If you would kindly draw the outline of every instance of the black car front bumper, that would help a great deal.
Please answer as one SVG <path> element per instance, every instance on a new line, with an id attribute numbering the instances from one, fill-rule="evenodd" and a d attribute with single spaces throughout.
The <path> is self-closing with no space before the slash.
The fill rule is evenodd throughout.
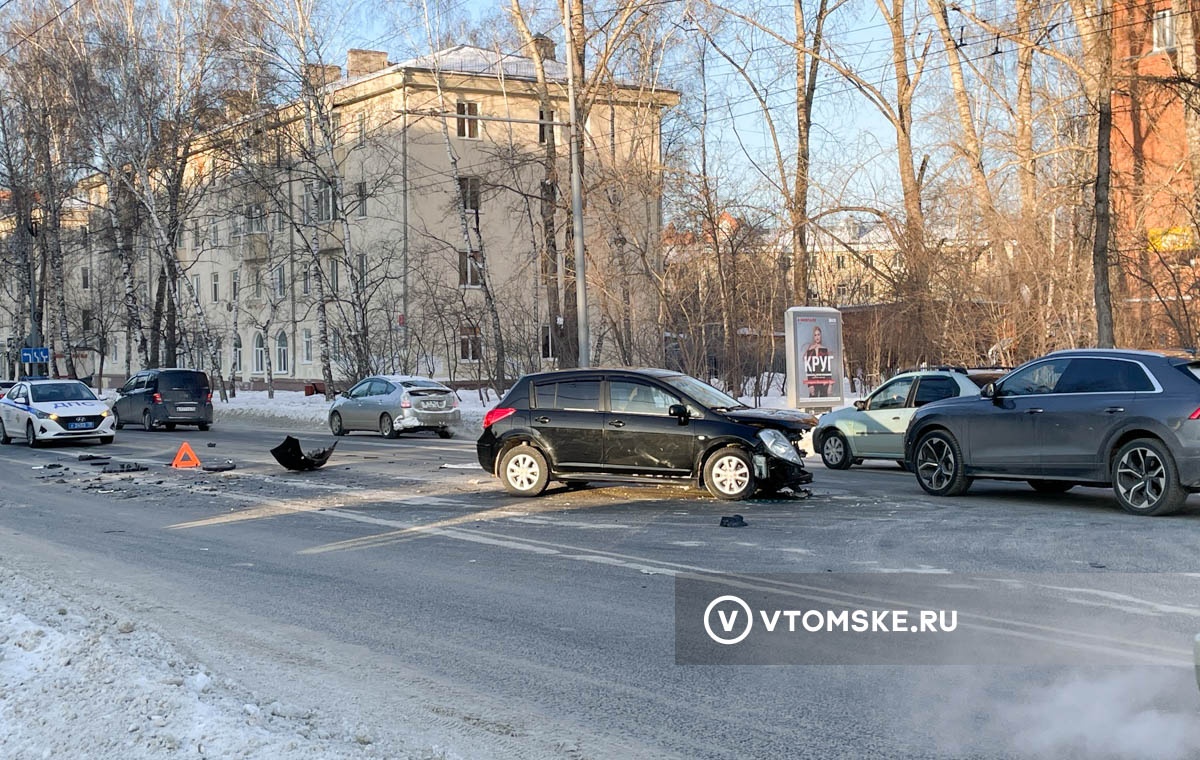
<path id="1" fill-rule="evenodd" d="M 770 490 L 775 490 L 783 488 L 794 488 L 812 483 L 813 475 L 803 465 L 790 462 L 767 454 L 755 453 L 754 458 L 755 474 L 762 486 Z M 762 471 L 765 469 L 765 478 Z"/>

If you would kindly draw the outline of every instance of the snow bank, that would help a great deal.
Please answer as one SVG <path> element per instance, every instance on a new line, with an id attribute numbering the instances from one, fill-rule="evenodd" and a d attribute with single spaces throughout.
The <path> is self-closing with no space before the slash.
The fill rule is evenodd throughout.
<path id="1" fill-rule="evenodd" d="M 325 726 L 311 713 L 274 702 L 262 704 L 232 681 L 216 681 L 201 663 L 190 662 L 158 633 L 86 601 L 70 598 L 0 565 L 0 756 L 9 760 L 46 760 L 50 758 L 137 760 L 170 756 L 283 760 L 398 757 L 370 744 L 370 735 L 358 726 Z"/>

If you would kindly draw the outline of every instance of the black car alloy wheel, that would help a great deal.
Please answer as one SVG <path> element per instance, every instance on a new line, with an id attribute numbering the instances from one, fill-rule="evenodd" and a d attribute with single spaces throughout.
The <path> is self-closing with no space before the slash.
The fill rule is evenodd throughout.
<path id="1" fill-rule="evenodd" d="M 916 448 L 915 467 L 918 482 L 925 491 L 933 495 L 944 496 L 953 496 L 965 492 L 971 483 L 971 479 L 965 476 L 960 447 L 954 437 L 946 431 L 936 430 L 925 434 L 920 438 Z"/>
<path id="2" fill-rule="evenodd" d="M 1144 438 L 1128 442 L 1117 452 L 1113 468 L 1113 488 L 1118 501 L 1124 510 L 1133 514 L 1157 516 L 1170 514 L 1180 510 L 1188 494 L 1180 485 L 1173 458 L 1162 443 L 1154 439 Z"/>

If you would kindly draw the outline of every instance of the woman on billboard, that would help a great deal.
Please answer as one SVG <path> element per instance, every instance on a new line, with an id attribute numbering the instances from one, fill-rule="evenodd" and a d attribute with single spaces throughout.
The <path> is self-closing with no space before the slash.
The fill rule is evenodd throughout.
<path id="1" fill-rule="evenodd" d="M 823 398 L 830 397 L 834 381 L 833 372 L 833 364 L 834 358 L 830 349 L 822 343 L 822 334 L 820 326 L 814 325 L 812 329 L 812 338 L 803 355 L 805 372 L 805 378 L 804 383 L 808 389 L 809 398 Z"/>

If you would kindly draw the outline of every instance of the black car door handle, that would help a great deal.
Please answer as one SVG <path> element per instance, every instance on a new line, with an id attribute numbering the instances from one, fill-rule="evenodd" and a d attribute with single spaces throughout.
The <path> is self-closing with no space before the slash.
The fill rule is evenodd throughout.
<path id="1" fill-rule="evenodd" d="M 549 417 L 545 416 L 541 416 L 534 419 L 535 422 L 542 424 L 546 424 L 551 421 Z"/>
<path id="2" fill-rule="evenodd" d="M 624 421 L 617 419 L 619 420 L 610 420 L 607 424 L 613 427 L 619 428 L 624 427 L 626 423 Z"/>
<path id="3" fill-rule="evenodd" d="M 1031 408 L 1026 411 L 1027 414 L 1039 414 L 1045 411 L 1041 408 Z"/>
<path id="4" fill-rule="evenodd" d="M 1124 407 L 1119 407 L 1113 406 L 1115 407 L 1109 407 L 1105 409 L 1105 413 L 1112 414 L 1122 413 L 1125 411 Z"/>

